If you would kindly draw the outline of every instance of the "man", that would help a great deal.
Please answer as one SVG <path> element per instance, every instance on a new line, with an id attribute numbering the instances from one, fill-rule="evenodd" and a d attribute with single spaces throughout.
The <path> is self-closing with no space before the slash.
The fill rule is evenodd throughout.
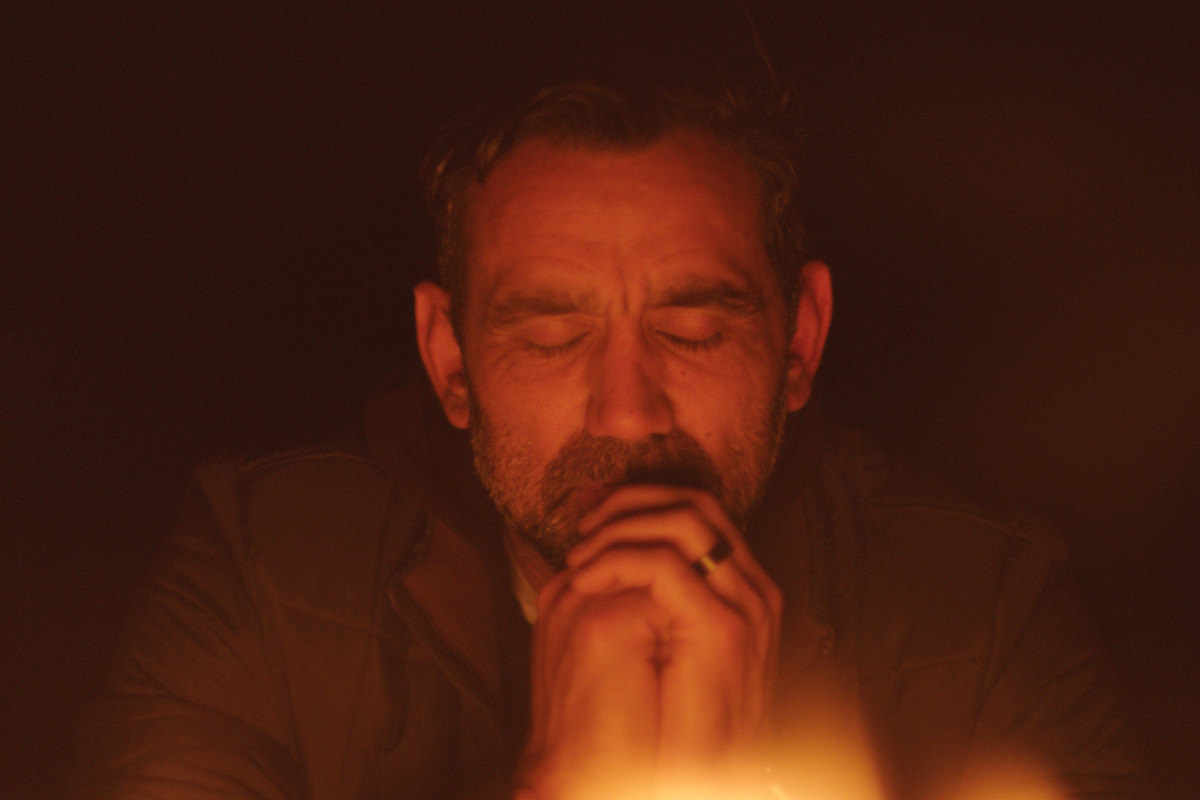
<path id="1" fill-rule="evenodd" d="M 92 797 L 616 797 L 702 785 L 716 797 L 826 790 L 841 796 L 935 797 L 975 788 L 1001 764 L 1022 780 L 1033 770 L 1051 780 L 1043 789 L 1093 796 L 1137 796 L 1137 771 L 1107 682 L 1060 581 L 1061 548 L 1047 535 L 929 495 L 808 405 L 833 311 L 829 269 L 804 257 L 787 115 L 733 96 L 626 92 L 595 86 L 557 86 L 460 134 L 430 164 L 430 196 L 438 220 L 440 281 L 415 287 L 418 346 L 440 413 L 410 386 L 371 404 L 360 440 L 200 469 L 198 503 L 136 617 L 109 695 L 97 708 L 85 785 Z"/>

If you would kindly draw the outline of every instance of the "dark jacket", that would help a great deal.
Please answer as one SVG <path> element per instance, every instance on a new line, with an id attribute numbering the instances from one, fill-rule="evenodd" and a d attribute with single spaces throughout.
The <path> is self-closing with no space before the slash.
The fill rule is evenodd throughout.
<path id="1" fill-rule="evenodd" d="M 92 798 L 418 798 L 502 795 L 527 726 L 529 632 L 509 585 L 497 518 L 470 468 L 465 436 L 447 426 L 427 390 L 410 389 L 381 396 L 368 407 L 361 435 L 334 445 L 202 466 L 180 530 L 137 606 L 107 692 L 85 722 L 80 795 Z M 807 408 L 793 419 L 763 507 L 747 532 L 753 548 L 786 596 L 776 727 L 798 724 L 812 675 L 825 665 L 854 691 L 887 792 L 896 797 L 928 797 L 997 754 L 1033 755 L 1061 786 L 1080 797 L 1139 797 L 1136 762 L 1103 665 L 1086 634 L 1076 599 L 1062 581 L 1063 546 L 1037 525 L 996 519 L 900 477 L 858 439 Z"/>

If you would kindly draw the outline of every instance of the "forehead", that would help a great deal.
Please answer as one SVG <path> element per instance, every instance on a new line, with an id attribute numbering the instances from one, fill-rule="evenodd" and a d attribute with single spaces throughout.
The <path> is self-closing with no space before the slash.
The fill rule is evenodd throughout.
<path id="1" fill-rule="evenodd" d="M 670 134 L 645 147 L 636 149 L 597 148 L 537 139 L 522 143 L 497 164 L 482 186 L 474 187 L 465 228 L 468 239 L 468 294 L 489 301 L 494 293 L 548 280 L 584 290 L 589 282 L 616 276 L 649 292 L 662 284 L 715 282 L 740 283 L 745 289 L 767 292 L 775 285 L 763 244 L 760 182 L 738 154 L 708 134 L 686 131 Z"/>

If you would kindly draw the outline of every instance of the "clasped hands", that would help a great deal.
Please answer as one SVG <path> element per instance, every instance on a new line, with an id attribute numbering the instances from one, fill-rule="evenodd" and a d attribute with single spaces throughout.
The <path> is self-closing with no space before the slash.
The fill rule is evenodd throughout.
<path id="1" fill-rule="evenodd" d="M 778 589 L 750 553 L 743 536 L 711 494 L 695 489 L 650 485 L 627 485 L 616 490 L 580 520 L 581 543 L 568 555 L 567 566 L 540 589 L 533 647 L 531 734 L 517 778 L 518 796 L 552 800 L 576 797 L 608 780 L 637 785 L 677 770 L 698 774 L 715 769 L 757 742 L 766 723 L 776 657 L 781 601 Z"/>

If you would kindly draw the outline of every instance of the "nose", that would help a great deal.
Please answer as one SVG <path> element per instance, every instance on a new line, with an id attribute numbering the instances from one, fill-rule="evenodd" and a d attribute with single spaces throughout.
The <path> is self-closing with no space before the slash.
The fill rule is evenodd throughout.
<path id="1" fill-rule="evenodd" d="M 591 369 L 591 388 L 587 412 L 587 429 L 590 434 L 628 440 L 642 440 L 653 434 L 666 434 L 674 427 L 673 407 L 663 385 L 662 366 L 659 359 L 649 349 L 641 331 L 631 326 L 609 328 L 601 347 L 594 351 Z"/>

